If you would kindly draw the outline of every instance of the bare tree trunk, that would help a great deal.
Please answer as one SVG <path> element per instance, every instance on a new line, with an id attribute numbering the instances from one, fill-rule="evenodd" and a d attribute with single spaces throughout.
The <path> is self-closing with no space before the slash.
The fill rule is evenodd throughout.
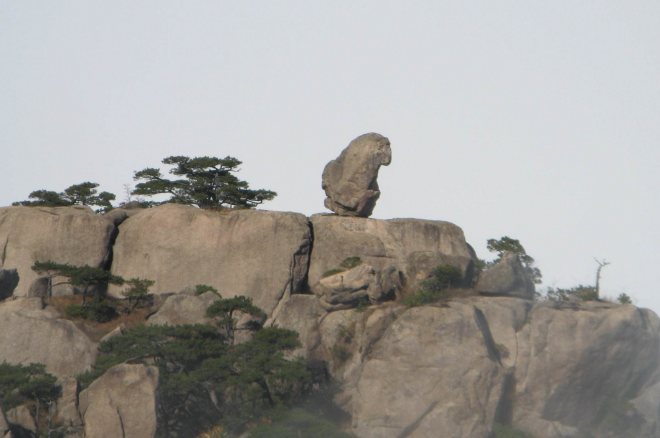
<path id="1" fill-rule="evenodd" d="M 604 259 L 603 258 L 602 262 L 595 258 L 594 257 L 595 261 L 599 264 L 598 270 L 597 268 L 596 289 L 596 299 L 600 301 L 600 286 L 601 272 L 602 268 L 610 264 L 610 262 L 608 262 Z"/>

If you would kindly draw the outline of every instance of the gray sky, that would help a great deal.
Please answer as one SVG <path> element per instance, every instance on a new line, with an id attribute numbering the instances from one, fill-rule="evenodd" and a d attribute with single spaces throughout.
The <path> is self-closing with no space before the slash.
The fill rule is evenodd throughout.
<path id="1" fill-rule="evenodd" d="M 133 171 L 158 166 L 165 156 L 234 156 L 245 162 L 239 175 L 254 187 L 277 191 L 279 196 L 263 208 L 311 214 L 324 211 L 321 171 L 355 136 L 374 131 L 391 138 L 393 163 L 381 169 L 379 181 L 382 192 L 374 218 L 409 217 L 449 221 L 461 226 L 480 257 L 490 259 L 485 240 L 506 235 L 519 239 L 544 273 L 544 284 L 562 287 L 595 283 L 596 257 L 613 262 L 603 270 L 603 291 L 612 298 L 626 291 L 638 305 L 660 311 L 660 270 L 655 265 L 660 243 L 660 175 L 660 2 L 652 1 L 361 1 L 76 1 L 56 2 L 0 0 L 0 206 L 24 199 L 35 189 L 59 190 L 84 181 L 96 182 L 122 199 L 123 184 L 132 183 Z"/>

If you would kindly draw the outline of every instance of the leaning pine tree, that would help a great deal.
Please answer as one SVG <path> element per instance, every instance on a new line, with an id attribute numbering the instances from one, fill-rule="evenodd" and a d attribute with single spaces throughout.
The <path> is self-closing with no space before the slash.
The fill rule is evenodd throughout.
<path id="1" fill-rule="evenodd" d="M 271 200 L 278 194 L 272 191 L 261 189 L 251 189 L 246 181 L 239 180 L 234 174 L 242 162 L 232 157 L 219 158 L 215 157 L 198 157 L 172 156 L 164 159 L 161 163 L 175 166 L 169 173 L 184 178 L 180 179 L 166 179 L 157 168 L 149 168 L 136 172 L 133 178 L 137 181 L 145 181 L 138 184 L 132 194 L 146 196 L 154 196 L 168 193 L 171 197 L 162 202 L 154 202 L 154 204 L 175 203 L 190 205 L 205 209 L 217 210 L 239 208 L 248 209 L 253 208 L 265 201 Z"/>

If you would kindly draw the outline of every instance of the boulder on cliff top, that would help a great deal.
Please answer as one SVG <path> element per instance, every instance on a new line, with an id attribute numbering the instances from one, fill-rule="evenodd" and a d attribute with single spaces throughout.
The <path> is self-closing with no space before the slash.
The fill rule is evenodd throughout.
<path id="1" fill-rule="evenodd" d="M 146 438 L 155 436 L 157 425 L 157 406 L 159 373 L 158 368 L 139 364 L 121 364 L 111 368 L 95 381 L 85 390 L 80 393 L 79 400 L 80 412 L 83 418 L 86 436 L 97 438 L 122 438 L 135 437 Z"/>
<path id="2" fill-rule="evenodd" d="M 72 322 L 61 318 L 59 312 L 53 307 L 44 307 L 41 298 L 22 298 L 11 301 L 6 301 L 0 304 L 0 362 L 6 361 L 12 364 L 44 363 L 48 372 L 58 377 L 64 377 L 75 376 L 91 369 L 97 357 L 97 345 Z"/>
<path id="3" fill-rule="evenodd" d="M 506 296 L 517 297 L 527 299 L 534 299 L 535 291 L 535 287 L 533 282 L 527 273 L 517 254 L 505 252 L 500 260 L 481 274 L 475 288 L 481 295 Z"/>
<path id="4" fill-rule="evenodd" d="M 347 258 L 356 256 L 373 267 L 378 272 L 393 266 L 408 279 L 413 271 L 409 258 L 411 254 L 421 251 L 443 255 L 445 260 L 460 268 L 464 278 L 472 275 L 473 263 L 462 229 L 449 222 L 414 219 L 401 219 L 381 220 L 347 217 L 325 214 L 317 214 L 310 218 L 314 233 L 314 243 L 311 256 L 308 278 L 309 285 L 315 285 L 326 271 L 336 268 Z"/>
<path id="5" fill-rule="evenodd" d="M 111 239 L 115 226 L 95 213 L 92 209 L 86 206 L 56 207 L 58 208 L 17 206 L 0 208 L 0 269 L 17 269 L 20 279 L 13 296 L 27 296 L 30 286 L 40 276 L 31 269 L 35 262 L 52 260 L 57 263 L 68 263 L 74 265 L 87 265 L 95 267 L 105 267 L 111 251 Z M 70 285 L 55 286 L 53 292 L 56 296 L 60 290 L 71 291 Z"/>
<path id="6" fill-rule="evenodd" d="M 326 194 L 325 207 L 342 216 L 370 217 L 380 194 L 377 179 L 380 166 L 388 166 L 391 161 L 390 140 L 380 134 L 370 133 L 355 138 L 342 152 L 337 159 L 330 161 L 324 169 L 322 180 L 322 187 Z"/>
<path id="7" fill-rule="evenodd" d="M 240 210 L 222 214 L 182 205 L 168 204 L 144 211 L 122 223 L 114 248 L 112 273 L 127 278 L 144 278 L 156 281 L 150 293 L 160 294 L 183 289 L 192 284 L 205 284 L 216 288 L 224 298 L 241 295 L 253 298 L 254 304 L 270 315 L 284 295 L 298 292 L 306 274 L 311 237 L 307 218 L 301 214 L 250 210 Z M 119 296 L 122 287 L 109 286 L 109 294 Z"/>

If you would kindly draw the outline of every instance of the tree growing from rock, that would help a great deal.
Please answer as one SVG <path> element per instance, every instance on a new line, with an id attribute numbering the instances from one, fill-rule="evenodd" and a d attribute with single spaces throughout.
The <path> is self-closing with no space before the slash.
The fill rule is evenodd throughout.
<path id="1" fill-rule="evenodd" d="M 147 298 L 149 288 L 155 283 L 153 280 L 149 280 L 137 278 L 133 278 L 126 281 L 128 288 L 120 293 L 128 300 L 128 305 L 126 309 L 127 313 L 131 313 L 139 304 Z"/>
<path id="2" fill-rule="evenodd" d="M 148 168 L 135 172 L 134 180 L 143 182 L 137 184 L 132 194 L 145 196 L 170 195 L 170 198 L 162 202 L 154 202 L 154 204 L 175 203 L 190 205 L 206 209 L 219 210 L 227 208 L 253 208 L 265 201 L 272 200 L 277 194 L 272 191 L 261 189 L 250 189 L 248 183 L 237 178 L 234 174 L 239 171 L 238 167 L 243 163 L 235 158 L 228 156 L 224 158 L 210 157 L 199 157 L 171 156 L 162 160 L 163 164 L 175 166 L 169 173 L 183 178 L 179 179 L 166 179 L 158 168 Z"/>
<path id="3" fill-rule="evenodd" d="M 49 260 L 45 262 L 37 261 L 31 268 L 40 275 L 47 276 L 49 280 L 48 285 L 48 295 L 52 297 L 52 287 L 63 284 L 68 284 L 80 287 L 82 291 L 82 304 L 85 305 L 87 296 L 92 286 L 112 284 L 121 285 L 125 282 L 122 277 L 114 275 L 104 269 L 93 267 L 87 265 L 79 266 L 57 263 Z M 53 279 L 57 277 L 62 277 L 67 278 L 67 280 L 53 284 Z"/>
<path id="4" fill-rule="evenodd" d="M 33 191 L 28 197 L 30 200 L 15 202 L 11 205 L 17 206 L 20 205 L 34 207 L 38 206 L 47 207 L 56 207 L 76 205 L 84 205 L 101 207 L 100 211 L 108 211 L 113 208 L 111 201 L 115 200 L 115 195 L 109 192 L 104 191 L 99 193 L 96 189 L 99 185 L 98 183 L 86 182 L 70 186 L 60 193 L 46 190 L 41 190 Z"/>
<path id="5" fill-rule="evenodd" d="M 248 324 L 247 327 L 237 327 L 237 321 L 234 317 L 234 313 L 238 312 L 256 317 L 262 317 L 264 314 L 261 309 L 253 305 L 252 299 L 244 296 L 238 296 L 226 299 L 221 298 L 213 302 L 208 308 L 206 313 L 208 317 L 219 317 L 217 324 L 224 332 L 226 338 L 230 344 L 234 344 L 235 334 L 235 330 L 254 330 L 258 328 L 254 324 Z"/>
<path id="6" fill-rule="evenodd" d="M 510 252 L 518 255 L 521 262 L 524 266 L 531 280 L 536 284 L 542 283 L 542 275 L 540 269 L 534 266 L 535 261 L 534 258 L 527 254 L 524 248 L 518 240 L 505 236 L 498 240 L 494 239 L 489 239 L 487 242 L 487 249 L 491 252 L 497 252 L 497 259 L 486 264 L 486 266 L 491 266 L 500 260 L 504 252 Z"/>

